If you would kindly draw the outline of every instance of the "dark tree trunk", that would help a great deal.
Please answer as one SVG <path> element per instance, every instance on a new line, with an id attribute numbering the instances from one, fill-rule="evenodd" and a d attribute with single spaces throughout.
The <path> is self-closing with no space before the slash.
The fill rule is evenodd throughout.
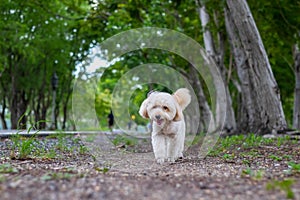
<path id="1" fill-rule="evenodd" d="M 54 130 L 58 129 L 58 121 L 60 106 L 60 104 L 57 100 L 55 103 L 55 107 L 54 111 L 55 115 L 54 124 Z"/>
<path id="2" fill-rule="evenodd" d="M 20 66 L 26 65 L 24 64 L 26 63 L 21 63 L 21 56 L 17 54 L 12 53 L 9 57 L 9 72 L 11 80 L 11 90 L 9 100 L 10 98 L 9 106 L 11 114 L 11 129 L 26 129 L 27 119 L 26 112 L 28 104 L 28 99 L 31 99 L 30 98 L 26 96 L 25 88 L 26 86 L 21 84 L 19 78 L 25 76 L 25 72 Z"/>
<path id="3" fill-rule="evenodd" d="M 19 97 L 16 85 L 15 77 L 13 75 L 12 77 L 12 82 L 11 101 L 10 105 L 11 119 L 11 129 L 17 129 L 19 128 L 18 123 L 19 117 L 19 111 L 18 107 Z"/>
<path id="4" fill-rule="evenodd" d="M 25 96 L 25 92 L 13 91 L 11 106 L 11 110 L 10 108 L 11 114 L 11 128 L 14 129 L 26 129 L 27 119 L 26 112 L 28 103 Z"/>
<path id="5" fill-rule="evenodd" d="M 41 116 L 40 118 L 41 114 L 40 112 L 41 110 L 41 104 L 40 106 L 41 98 L 39 94 L 37 101 L 38 102 L 34 102 L 37 100 L 34 99 L 32 104 L 34 105 L 32 106 L 34 110 L 35 124 L 37 125 L 37 129 L 40 129 L 40 126 L 39 121 L 41 121 Z M 36 103 L 36 107 L 35 105 Z"/>
<path id="6" fill-rule="evenodd" d="M 69 100 L 71 96 L 72 90 L 69 90 L 67 95 L 66 98 L 66 99 L 63 104 L 63 116 L 62 129 L 64 130 L 66 129 L 66 125 L 68 114 L 67 116 L 68 112 L 68 106 Z"/>
<path id="7" fill-rule="evenodd" d="M 230 43 L 234 57 L 241 85 L 242 93 L 242 109 L 241 124 L 239 124 L 240 131 L 258 133 L 268 133 L 275 130 L 281 130 L 286 128 L 286 122 L 281 103 L 279 89 L 275 79 L 265 50 L 255 23 L 247 3 L 246 0 L 241 0 L 237 1 L 233 0 L 226 0 L 225 15 L 226 25 L 226 29 L 230 39 Z"/>
<path id="8" fill-rule="evenodd" d="M 38 129 L 41 130 L 47 129 L 46 128 L 46 117 L 47 111 L 50 105 L 49 97 L 50 96 L 46 97 L 44 89 L 44 85 L 43 87 L 40 91 L 38 95 L 37 95 L 38 97 L 36 101 L 36 102 L 31 103 L 33 104 L 34 113 L 35 117 L 35 124 L 36 124 Z"/>

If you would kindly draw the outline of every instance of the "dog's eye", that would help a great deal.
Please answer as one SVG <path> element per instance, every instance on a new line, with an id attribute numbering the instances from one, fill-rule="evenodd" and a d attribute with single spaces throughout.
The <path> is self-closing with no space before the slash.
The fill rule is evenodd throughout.
<path id="1" fill-rule="evenodd" d="M 163 106 L 163 108 L 165 111 L 169 111 L 169 108 L 167 106 Z"/>
<path id="2" fill-rule="evenodd" d="M 156 105 L 152 107 L 152 109 L 156 109 L 158 106 L 157 107 Z"/>

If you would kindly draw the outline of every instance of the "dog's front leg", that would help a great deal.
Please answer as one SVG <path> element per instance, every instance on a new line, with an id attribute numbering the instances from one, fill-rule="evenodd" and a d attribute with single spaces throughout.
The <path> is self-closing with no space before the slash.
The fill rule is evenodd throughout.
<path id="1" fill-rule="evenodd" d="M 166 158 L 166 143 L 165 136 L 160 134 L 155 133 L 153 134 L 152 135 L 152 145 L 156 161 L 160 164 L 164 163 L 164 162 Z"/>
<path id="2" fill-rule="evenodd" d="M 177 157 L 176 158 L 176 154 L 178 150 L 178 145 L 176 143 L 176 138 L 172 137 L 168 137 L 167 140 L 167 157 L 169 162 L 174 163 Z"/>

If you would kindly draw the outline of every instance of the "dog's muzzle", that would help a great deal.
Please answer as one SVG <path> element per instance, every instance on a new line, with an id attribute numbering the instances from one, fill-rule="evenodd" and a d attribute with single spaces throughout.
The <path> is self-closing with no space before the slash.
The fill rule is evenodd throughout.
<path id="1" fill-rule="evenodd" d="M 161 118 L 161 115 L 155 115 L 155 120 L 158 125 L 161 125 L 163 123 L 164 119 Z"/>

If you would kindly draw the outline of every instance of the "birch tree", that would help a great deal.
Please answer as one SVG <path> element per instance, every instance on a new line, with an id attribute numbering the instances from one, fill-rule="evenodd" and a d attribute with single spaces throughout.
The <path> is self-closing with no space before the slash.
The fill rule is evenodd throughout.
<path id="1" fill-rule="evenodd" d="M 194 89 L 196 93 L 197 98 L 200 110 L 200 118 L 199 125 L 197 133 L 204 132 L 210 132 L 214 130 L 215 130 L 216 126 L 213 114 L 211 110 L 206 97 L 204 93 L 202 84 L 199 78 L 197 70 L 192 66 L 190 66 L 189 71 L 189 72 L 186 76 Z M 211 128 L 210 129 L 210 130 L 207 129 Z"/>
<path id="2" fill-rule="evenodd" d="M 232 101 L 228 86 L 227 81 L 226 82 L 227 76 L 226 69 L 224 65 L 224 56 L 225 52 L 224 47 L 224 37 L 222 37 L 222 33 L 218 32 L 217 35 L 218 43 L 219 45 L 217 50 L 214 40 L 214 39 L 208 25 L 210 22 L 210 17 L 206 10 L 205 6 L 200 0 L 196 0 L 196 4 L 198 8 L 198 13 L 200 18 L 203 31 L 204 46 L 209 57 L 213 58 L 212 59 L 217 65 L 221 73 L 225 87 L 226 97 L 226 105 L 220 105 L 222 106 L 226 106 L 226 112 L 225 121 L 223 129 L 226 132 L 234 132 L 236 129 L 236 122 L 234 112 L 232 105 Z"/>
<path id="3" fill-rule="evenodd" d="M 247 3 L 246 0 L 235 1 L 233 0 L 226 0 L 225 13 L 226 30 L 230 39 L 230 43 L 242 89 L 242 112 L 241 120 L 239 125 L 243 131 L 257 133 L 268 133 L 271 131 L 281 130 L 286 128 L 287 126 L 280 98 L 280 94 L 278 86 L 273 74 L 266 52 L 259 33 Z"/>
<path id="4" fill-rule="evenodd" d="M 299 131 L 300 127 L 300 52 L 297 44 L 294 47 L 294 53 L 295 77 L 296 81 L 295 86 L 295 92 L 294 101 L 293 118 L 293 128 L 298 129 Z"/>

